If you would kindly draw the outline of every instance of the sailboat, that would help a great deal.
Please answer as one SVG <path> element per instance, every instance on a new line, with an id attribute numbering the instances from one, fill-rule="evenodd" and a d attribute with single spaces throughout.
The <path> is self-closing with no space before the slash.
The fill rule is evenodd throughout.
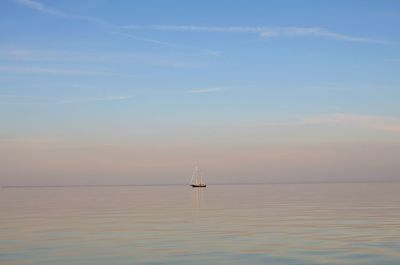
<path id="1" fill-rule="evenodd" d="M 201 172 L 198 167 L 197 164 L 194 168 L 191 180 L 190 182 L 192 187 L 206 187 L 206 185 L 204 181 L 203 183 L 203 178 Z"/>

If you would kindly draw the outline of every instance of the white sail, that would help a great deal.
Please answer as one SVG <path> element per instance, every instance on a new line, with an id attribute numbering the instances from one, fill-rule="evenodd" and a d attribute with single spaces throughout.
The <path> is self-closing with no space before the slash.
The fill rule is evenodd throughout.
<path id="1" fill-rule="evenodd" d="M 206 185 L 203 179 L 201 172 L 198 167 L 197 164 L 194 168 L 191 180 L 190 182 L 192 187 L 205 187 Z"/>

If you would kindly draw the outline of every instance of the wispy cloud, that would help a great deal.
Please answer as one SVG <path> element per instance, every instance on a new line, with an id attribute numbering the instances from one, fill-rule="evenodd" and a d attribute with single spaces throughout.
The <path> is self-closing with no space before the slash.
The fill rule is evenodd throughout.
<path id="1" fill-rule="evenodd" d="M 387 131 L 400 133 L 400 117 L 388 116 L 368 115 L 364 115 L 348 113 L 335 113 L 333 114 L 324 114 L 306 118 L 303 120 L 303 124 L 316 125 L 343 125 L 357 127 Z"/>
<path id="2" fill-rule="evenodd" d="M 289 121 L 270 122 L 262 123 L 262 126 L 273 127 L 282 127 L 305 126 L 315 125 L 320 126 L 328 126 L 335 127 L 339 126 L 344 127 L 348 127 L 366 129 L 378 130 L 390 132 L 400 133 L 400 117 L 392 116 L 369 115 L 365 115 L 349 113 L 331 113 L 329 114 L 323 114 L 307 117 L 299 118 Z"/>
<path id="3" fill-rule="evenodd" d="M 341 41 L 358 42 L 381 43 L 387 43 L 387 42 L 370 38 L 354 36 L 335 32 L 319 27 L 243 27 L 234 26 L 230 27 L 204 26 L 179 25 L 177 26 L 165 25 L 125 25 L 124 29 L 141 30 L 170 31 L 187 32 L 197 32 L 220 33 L 240 33 L 257 34 L 263 38 L 286 37 L 317 37 Z"/>
<path id="4" fill-rule="evenodd" d="M 66 99 L 58 101 L 55 103 L 65 104 L 72 103 L 91 102 L 110 101 L 119 101 L 128 100 L 132 98 L 132 96 L 109 96 L 107 97 L 96 97 L 82 98 L 78 98 Z"/>
<path id="5" fill-rule="evenodd" d="M 60 17 L 69 19 L 73 19 L 80 20 L 96 24 L 103 26 L 113 26 L 112 24 L 104 20 L 95 17 L 78 15 L 68 14 L 48 6 L 43 3 L 37 1 L 29 0 L 15 0 L 13 1 L 23 6 L 42 13 Z"/>
<path id="6" fill-rule="evenodd" d="M 67 17 L 67 15 L 62 12 L 59 11 L 49 7 L 46 5 L 42 3 L 36 1 L 30 0 L 15 0 L 13 1 L 28 8 L 38 11 L 42 13 L 46 13 L 51 15 L 63 17 Z"/>
<path id="7" fill-rule="evenodd" d="M 35 74 L 58 75 L 70 75 L 74 76 L 87 75 L 106 75 L 127 76 L 131 76 L 120 73 L 109 72 L 103 71 L 96 71 L 80 70 L 64 68 L 59 68 L 37 67 L 25 67 L 13 66 L 9 66 L 5 65 L 7 66 L 0 66 L 0 73 L 4 73 L 25 74 Z"/>
<path id="8" fill-rule="evenodd" d="M 14 95 L 0 94 L 0 104 L 32 105 L 43 104 L 67 104 L 97 102 L 105 102 L 120 101 L 129 100 L 134 97 L 131 95 L 103 96 L 104 97 L 86 97 L 64 98 L 60 99 L 58 98 L 44 97 L 21 95 Z"/>
<path id="9" fill-rule="evenodd" d="M 203 49 L 202 54 L 214 56 L 217 56 L 221 54 L 221 52 L 216 50 L 206 50 L 208 49 L 204 50 Z"/>
<path id="10" fill-rule="evenodd" d="M 196 89 L 188 90 L 187 93 L 210 93 L 219 92 L 227 89 L 224 87 L 211 87 L 213 88 L 208 88 Z"/>
<path id="11" fill-rule="evenodd" d="M 23 6 L 42 13 L 59 17 L 70 19 L 78 20 L 98 25 L 107 29 L 108 33 L 115 34 L 122 36 L 128 37 L 135 40 L 142 41 L 159 45 L 174 47 L 174 44 L 156 40 L 154 39 L 146 38 L 128 33 L 121 32 L 119 31 L 120 27 L 102 19 L 90 16 L 77 15 L 64 13 L 58 10 L 50 7 L 40 2 L 31 0 L 15 0 L 13 1 Z"/>
<path id="12" fill-rule="evenodd" d="M 176 47 L 176 45 L 172 43 L 160 41 L 154 39 L 146 38 L 128 33 L 116 31 L 113 31 L 109 33 L 111 33 L 117 35 L 124 36 L 135 40 L 147 42 L 160 45 L 171 47 Z"/>
<path id="13" fill-rule="evenodd" d="M 355 36 L 338 33 L 327 30 L 323 28 L 317 27 L 288 27 L 284 28 L 272 28 L 268 30 L 262 31 L 260 33 L 261 37 L 277 37 L 281 36 L 286 37 L 317 37 L 336 40 L 340 41 L 359 42 L 382 43 L 386 43 L 386 42 L 369 38 Z"/>
<path id="14" fill-rule="evenodd" d="M 58 50 L 48 50 L 32 49 L 13 47 L 12 48 L 0 46 L 0 60 L 13 62 L 13 65 L 0 65 L 0 72 L 14 72 L 29 73 L 68 74 L 83 74 L 82 72 L 76 73 L 76 69 L 60 69 L 54 68 L 48 69 L 48 67 L 27 67 L 25 63 L 25 67 L 16 67 L 15 63 L 24 62 L 59 62 L 63 61 L 68 62 L 78 62 L 81 64 L 85 62 L 107 63 L 114 62 L 125 62 L 158 66 L 162 66 L 182 68 L 192 67 L 199 64 L 193 60 L 183 59 L 173 54 L 169 54 L 150 52 L 151 53 L 137 52 L 120 52 L 98 51 L 80 51 Z M 97 72 L 89 71 L 89 74 L 114 74 L 107 72 Z M 199 54 L 204 55 L 203 50 L 195 55 Z M 122 74 L 115 74 L 116 75 L 124 75 Z"/>

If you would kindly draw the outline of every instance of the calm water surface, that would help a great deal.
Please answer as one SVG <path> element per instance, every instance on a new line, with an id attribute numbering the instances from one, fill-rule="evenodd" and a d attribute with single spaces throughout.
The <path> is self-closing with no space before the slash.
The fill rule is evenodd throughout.
<path id="1" fill-rule="evenodd" d="M 37 188 L 14 188 L 0 189 L 0 265 L 29 264 L 225 264 L 381 264 L 400 264 L 400 183 L 362 184 L 298 184 L 209 186 L 205 189 L 194 189 L 184 186 Z"/>

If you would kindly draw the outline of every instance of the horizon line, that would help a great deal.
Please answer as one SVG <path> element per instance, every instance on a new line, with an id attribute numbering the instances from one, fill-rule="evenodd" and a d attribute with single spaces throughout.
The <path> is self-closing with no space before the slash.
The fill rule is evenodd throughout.
<path id="1" fill-rule="evenodd" d="M 8 189 L 17 188 L 68 188 L 91 187 L 95 188 L 98 187 L 138 187 L 165 186 L 189 186 L 189 184 L 175 183 L 160 183 L 154 184 L 148 183 L 146 184 L 83 184 L 53 185 L 8 185 L 0 186 L 2 188 Z M 380 180 L 382 181 L 375 180 L 371 180 L 359 181 L 353 180 L 351 181 L 315 181 L 293 182 L 237 182 L 225 183 L 219 182 L 215 183 L 207 184 L 207 186 L 213 185 L 217 186 L 228 185 L 226 186 L 245 185 L 289 185 L 293 184 L 297 185 L 306 184 L 352 184 L 375 183 L 400 183 L 400 180 Z"/>

